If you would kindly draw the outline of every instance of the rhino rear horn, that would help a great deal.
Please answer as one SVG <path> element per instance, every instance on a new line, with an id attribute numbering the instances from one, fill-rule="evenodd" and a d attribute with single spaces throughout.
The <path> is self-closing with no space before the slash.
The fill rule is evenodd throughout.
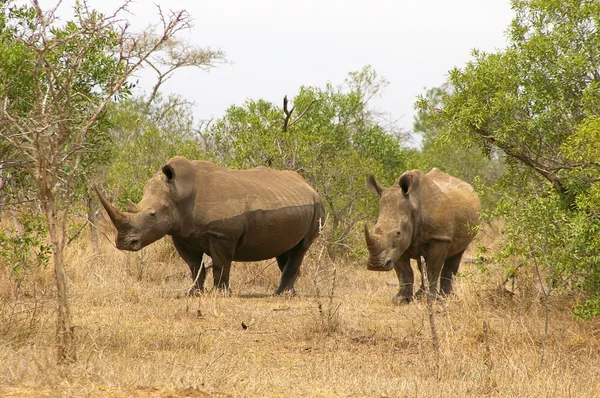
<path id="1" fill-rule="evenodd" d="M 128 225 L 128 221 L 126 215 L 122 213 L 106 200 L 99 191 L 98 187 L 94 185 L 94 188 L 103 206 L 107 212 L 111 220 L 117 229 L 120 230 Z"/>
<path id="2" fill-rule="evenodd" d="M 140 209 L 138 205 L 133 202 L 129 199 L 127 201 L 127 211 L 130 213 L 136 213 L 140 211 Z"/>

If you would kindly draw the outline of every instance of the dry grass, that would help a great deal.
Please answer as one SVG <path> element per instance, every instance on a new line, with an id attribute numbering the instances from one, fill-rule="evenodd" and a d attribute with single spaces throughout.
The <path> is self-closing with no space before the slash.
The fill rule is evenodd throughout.
<path id="1" fill-rule="evenodd" d="M 564 301 L 557 297 L 551 303 L 550 328 L 543 365 L 539 363 L 544 321 L 543 301 L 533 288 L 513 297 L 500 296 L 495 284 L 499 277 L 483 275 L 465 263 L 455 296 L 434 305 L 440 342 L 440 360 L 436 364 L 424 301 L 397 307 L 390 302 L 398 284 L 394 273 L 368 273 L 361 264 L 330 261 L 316 245 L 305 262 L 296 297 L 272 297 L 280 274 L 275 263 L 233 264 L 231 297 L 214 292 L 191 298 L 184 295 L 191 282 L 187 267 L 164 239 L 137 253 L 122 253 L 103 240 L 101 258 L 94 257 L 84 235 L 70 245 L 67 260 L 78 353 L 77 363 L 63 367 L 56 365 L 54 348 L 55 308 L 52 269 L 25 275 L 19 287 L 4 269 L 0 285 L 0 396 L 25 397 L 85 396 L 94 397 L 328 397 L 332 396 L 351 397 L 600 397 L 600 321 L 574 322 Z"/>

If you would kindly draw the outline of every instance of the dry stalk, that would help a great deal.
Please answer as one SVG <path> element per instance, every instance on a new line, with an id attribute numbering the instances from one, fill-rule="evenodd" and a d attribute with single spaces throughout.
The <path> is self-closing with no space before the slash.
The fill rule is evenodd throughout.
<path id="1" fill-rule="evenodd" d="M 492 370 L 493 365 L 491 357 L 491 352 L 489 342 L 489 332 L 488 334 L 489 327 L 487 321 L 483 320 L 483 338 L 485 349 L 485 357 L 484 362 L 488 370 L 488 372 Z"/>
<path id="2" fill-rule="evenodd" d="M 544 299 L 545 314 L 544 319 L 544 333 L 542 337 L 542 343 L 540 351 L 540 359 L 539 363 L 542 367 L 545 357 L 545 352 L 548 333 L 549 325 L 549 301 L 550 287 L 548 287 L 548 291 L 544 286 L 544 282 L 539 268 L 539 264 L 536 257 L 534 255 L 535 271 L 537 276 L 540 284 L 540 288 L 542 292 Z"/>
<path id="3" fill-rule="evenodd" d="M 427 265 L 425 260 L 423 256 L 421 256 L 420 259 L 422 266 L 422 274 L 424 281 L 423 285 L 424 285 L 426 297 L 426 301 L 432 337 L 432 341 L 435 355 L 436 359 L 436 369 L 440 370 L 439 369 L 440 352 L 439 345 L 439 341 L 435 319 L 433 308 L 433 297 L 430 291 L 430 287 L 428 277 L 427 269 Z"/>
<path id="4" fill-rule="evenodd" d="M 334 303 L 334 298 L 337 285 L 337 268 L 334 261 L 333 262 L 327 253 L 326 245 L 322 238 L 319 239 L 323 242 L 316 260 L 316 267 L 312 278 L 315 288 L 315 297 L 321 321 L 322 328 L 329 334 L 333 333 L 339 325 L 337 317 L 339 308 L 342 303 Z M 327 295 L 326 305 L 321 298 L 323 298 L 319 284 L 320 265 L 323 259 L 325 253 L 329 261 L 333 266 L 330 289 Z"/>

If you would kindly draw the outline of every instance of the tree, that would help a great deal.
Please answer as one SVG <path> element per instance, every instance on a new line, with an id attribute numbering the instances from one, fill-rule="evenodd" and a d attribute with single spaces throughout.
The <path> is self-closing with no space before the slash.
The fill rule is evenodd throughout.
<path id="1" fill-rule="evenodd" d="M 504 167 L 504 155 L 496 150 L 491 150 L 487 153 L 482 152 L 477 146 L 467 140 L 448 134 L 447 125 L 441 121 L 437 114 L 420 110 L 415 117 L 414 132 L 421 135 L 421 149 L 418 155 L 417 168 L 425 171 L 435 167 L 470 183 L 476 187 L 481 198 L 484 208 L 491 209 L 497 200 L 497 195 L 490 189 L 501 175 Z M 425 97 L 430 107 L 434 109 L 439 109 L 443 96 L 448 95 L 450 88 L 447 83 L 440 87 L 431 89 L 426 92 Z"/>
<path id="2" fill-rule="evenodd" d="M 130 200 L 137 204 L 141 198 L 144 184 L 173 156 L 180 155 L 193 159 L 203 159 L 209 157 L 202 149 L 197 131 L 194 127 L 194 120 L 189 103 L 174 95 L 164 99 L 160 94 L 155 94 L 151 103 L 144 97 L 132 98 L 109 106 L 109 115 L 112 146 L 111 164 L 106 171 L 107 182 L 112 193 L 116 195 L 123 206 Z"/>
<path id="3" fill-rule="evenodd" d="M 588 165 L 572 162 L 559 150 L 567 138 L 574 134 L 579 124 L 589 115 L 597 114 L 600 109 L 600 67 L 598 63 L 600 52 L 600 3 L 592 0 L 571 0 L 563 2 L 548 0 L 513 0 L 512 5 L 517 14 L 508 31 L 510 45 L 506 50 L 491 54 L 474 51 L 474 59 L 462 69 L 456 68 L 450 72 L 451 92 L 443 98 L 440 116 L 455 137 L 465 136 L 483 148 L 499 148 L 510 158 L 547 180 L 560 195 L 569 200 L 567 176 L 569 170 Z"/>
<path id="4" fill-rule="evenodd" d="M 385 182 L 390 183 L 406 168 L 409 161 L 406 150 L 402 149 L 399 136 L 389 134 L 379 121 L 378 116 L 369 106 L 369 100 L 380 93 L 386 83 L 371 67 L 365 67 L 360 72 L 351 73 L 343 86 L 335 87 L 328 83 L 324 89 L 304 86 L 293 100 L 294 108 L 300 110 L 296 117 L 292 115 L 286 99 L 283 108 L 263 100 L 249 100 L 242 106 L 231 106 L 224 117 L 214 122 L 204 133 L 207 149 L 215 161 L 232 167 L 243 168 L 262 165 L 276 168 L 296 170 L 317 190 L 324 200 L 329 216 L 332 247 L 341 252 L 358 249 L 351 242 L 362 238 L 355 227 L 357 223 L 375 214 L 374 200 L 366 188 L 366 176 L 370 173 L 376 174 Z"/>
<path id="5" fill-rule="evenodd" d="M 106 142 L 104 119 L 106 106 L 112 101 L 127 95 L 131 87 L 127 80 L 149 56 L 159 50 L 179 31 L 190 26 L 190 20 L 185 11 L 171 13 L 168 17 L 160 13 L 161 30 L 149 29 L 139 35 L 130 32 L 129 25 L 120 21 L 127 2 L 112 15 L 105 16 L 89 8 L 85 1 L 76 3 L 74 19 L 60 26 L 56 18 L 57 6 L 49 11 L 42 10 L 37 0 L 30 5 L 17 6 L 11 1 L 3 2 L 2 51 L 11 57 L 0 57 L 3 70 L 16 72 L 2 77 L 0 89 L 0 133 L 4 142 L 24 163 L 24 170 L 33 183 L 35 193 L 43 210 L 50 236 L 58 295 L 57 344 L 59 361 L 74 361 L 76 354 L 68 298 L 68 289 L 63 253 L 66 242 L 67 218 L 74 199 L 76 185 L 95 162 L 93 154 Z"/>
<path id="6" fill-rule="evenodd" d="M 597 192 L 599 166 L 597 148 L 586 143 L 593 142 L 600 106 L 600 3 L 594 0 L 512 0 L 512 6 L 517 15 L 508 29 L 509 47 L 495 53 L 473 52 L 474 59 L 463 68 L 456 68 L 450 72 L 451 89 L 443 97 L 438 107 L 423 97 L 418 105 L 441 125 L 445 125 L 447 137 L 476 145 L 488 153 L 499 149 L 506 157 L 507 167 L 497 188 L 505 195 L 494 214 L 504 216 L 507 224 L 504 249 L 500 254 L 506 264 L 517 262 L 517 268 L 533 270 L 541 267 L 547 271 L 549 286 L 575 288 L 600 293 L 600 246 L 593 236 L 600 226 L 597 216 L 598 203 L 593 192 Z"/>
<path id="7" fill-rule="evenodd" d="M 183 141 L 190 143 L 193 119 L 190 109 L 190 103 L 177 96 L 171 96 L 165 101 L 160 92 L 162 85 L 171 78 L 178 69 L 189 67 L 194 67 L 204 70 L 210 70 L 219 63 L 225 62 L 225 55 L 223 51 L 197 46 L 172 35 L 155 51 L 143 60 L 142 67 L 148 67 L 156 73 L 156 81 L 148 96 L 141 96 L 108 109 L 108 120 L 111 126 L 111 144 L 109 149 L 113 164 L 108 171 L 111 178 L 109 182 L 117 192 L 124 192 L 122 199 L 132 199 L 140 196 L 143 183 L 170 157 L 179 154 L 197 157 L 196 145 L 180 147 Z M 86 195 L 92 245 L 99 254 L 96 222 L 96 203 L 92 199 L 91 186 Z M 117 188 L 117 180 L 124 182 L 123 176 L 129 177 L 129 182 L 122 191 Z M 145 162 L 138 164 L 136 157 L 145 153 L 148 157 Z M 103 174 L 107 170 L 101 169 L 98 174 Z M 161 16 L 163 11 L 159 8 Z"/>
<path id="8" fill-rule="evenodd" d="M 215 50 L 199 47 L 177 38 L 171 37 L 161 46 L 160 50 L 152 54 L 143 62 L 152 69 L 157 75 L 157 80 L 152 89 L 149 96 L 146 101 L 147 106 L 153 103 L 159 93 L 160 88 L 166 81 L 172 77 L 174 72 L 181 68 L 188 67 L 196 67 L 205 70 L 210 70 L 219 63 L 225 62 L 225 53 L 221 50 Z"/>

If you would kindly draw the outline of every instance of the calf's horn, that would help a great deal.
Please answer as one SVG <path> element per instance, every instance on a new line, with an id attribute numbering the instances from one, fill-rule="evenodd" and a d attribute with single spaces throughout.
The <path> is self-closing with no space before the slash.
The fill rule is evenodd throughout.
<path id="1" fill-rule="evenodd" d="M 116 228 L 119 230 L 127 225 L 127 216 L 122 213 L 106 200 L 102 195 L 96 185 L 94 188 L 102 204 Z"/>

